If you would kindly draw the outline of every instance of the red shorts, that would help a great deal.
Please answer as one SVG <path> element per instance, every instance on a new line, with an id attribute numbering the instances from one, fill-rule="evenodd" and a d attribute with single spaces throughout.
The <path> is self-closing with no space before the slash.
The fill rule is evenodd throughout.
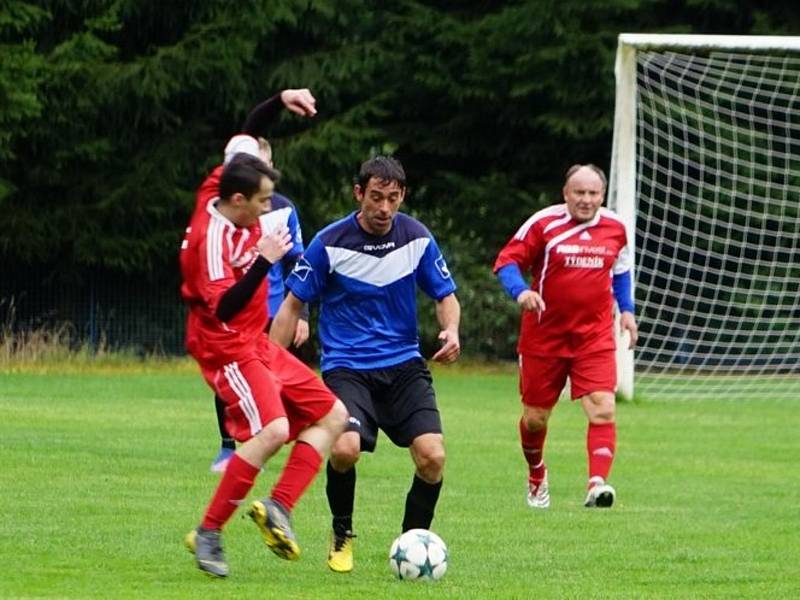
<path id="1" fill-rule="evenodd" d="M 615 350 L 612 349 L 574 357 L 556 357 L 532 355 L 520 355 L 520 390 L 523 404 L 550 410 L 556 403 L 569 376 L 571 385 L 571 396 L 573 400 L 593 392 L 604 391 L 615 392 L 617 383 L 616 362 Z"/>
<path id="2" fill-rule="evenodd" d="M 239 442 L 247 441 L 269 423 L 279 417 L 288 417 L 291 442 L 303 429 L 325 416 L 333 407 L 336 397 L 311 369 L 285 349 L 271 342 L 265 336 L 259 344 L 258 352 L 247 358 L 229 363 L 217 369 L 206 368 L 201 365 L 201 371 L 208 384 L 226 404 L 225 423 L 229 432 Z"/>

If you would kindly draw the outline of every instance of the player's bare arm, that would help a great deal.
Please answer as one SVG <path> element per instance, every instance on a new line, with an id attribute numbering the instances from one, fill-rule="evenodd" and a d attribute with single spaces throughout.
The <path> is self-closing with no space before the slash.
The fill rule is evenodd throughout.
<path id="1" fill-rule="evenodd" d="M 539 293 L 533 290 L 525 290 L 519 294 L 516 300 L 519 305 L 525 310 L 540 312 L 544 311 L 546 308 L 544 300 Z"/>
<path id="2" fill-rule="evenodd" d="M 290 291 L 283 301 L 278 312 L 271 325 L 269 335 L 270 339 L 277 344 L 285 348 L 291 344 L 295 334 L 299 317 L 305 304 Z"/>
<path id="3" fill-rule="evenodd" d="M 620 316 L 620 329 L 621 333 L 628 332 L 629 334 L 629 342 L 628 349 L 633 349 L 638 341 L 638 326 L 635 320 L 634 314 L 628 311 L 623 311 Z"/>
<path id="4" fill-rule="evenodd" d="M 440 349 L 433 355 L 432 360 L 446 364 L 454 362 L 457 360 L 460 354 L 459 326 L 460 320 L 460 305 L 454 293 L 439 300 L 436 304 L 436 312 L 437 320 L 441 328 L 438 338 L 442 345 Z"/>
<path id="5" fill-rule="evenodd" d="M 287 89 L 282 91 L 280 95 L 281 100 L 286 108 L 292 112 L 301 116 L 314 117 L 317 112 L 315 105 L 316 100 L 308 88 L 300 89 Z"/>

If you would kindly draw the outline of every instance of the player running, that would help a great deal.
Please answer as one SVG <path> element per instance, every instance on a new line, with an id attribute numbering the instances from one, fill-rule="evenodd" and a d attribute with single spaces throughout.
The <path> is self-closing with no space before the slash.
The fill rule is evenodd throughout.
<path id="1" fill-rule="evenodd" d="M 606 176 L 600 168 L 590 164 L 573 166 L 567 171 L 563 191 L 564 203 L 540 210 L 525 222 L 498 255 L 493 269 L 503 286 L 523 309 L 518 349 L 523 413 L 519 425 L 523 453 L 529 466 L 527 504 L 534 508 L 547 508 L 550 503 L 547 468 L 542 457 L 548 420 L 568 377 L 571 383 L 571 398 L 580 400 L 589 421 L 587 436 L 589 479 L 585 507 L 611 507 L 615 498 L 615 489 L 606 482 L 615 455 L 616 439 L 615 410 L 616 371 L 612 286 L 621 314 L 621 329 L 630 333 L 630 348 L 634 346 L 638 338 L 634 312 L 631 271 L 632 263 L 624 226 L 613 212 L 601 207 L 606 189 Z M 530 290 L 522 275 L 523 271 L 532 273 Z"/>

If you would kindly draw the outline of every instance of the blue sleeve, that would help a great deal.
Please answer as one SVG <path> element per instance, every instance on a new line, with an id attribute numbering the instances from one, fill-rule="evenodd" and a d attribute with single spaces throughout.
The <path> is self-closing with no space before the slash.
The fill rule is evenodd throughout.
<path id="1" fill-rule="evenodd" d="M 302 257 L 298 260 L 293 270 L 286 280 L 285 284 L 292 293 L 303 302 L 308 303 L 315 301 L 325 288 L 329 267 L 328 256 L 323 242 L 318 238 L 314 238 Z"/>
<path id="2" fill-rule="evenodd" d="M 632 271 L 630 270 L 614 275 L 612 284 L 614 296 L 618 305 L 620 312 L 635 312 L 635 308 L 633 296 Z"/>
<path id="3" fill-rule="evenodd" d="M 528 290 L 529 286 L 525 280 L 519 267 L 516 263 L 510 263 L 497 271 L 496 275 L 501 284 L 510 296 L 516 301 L 517 297 L 524 291 Z"/>
<path id="4" fill-rule="evenodd" d="M 292 205 L 292 209 L 288 218 L 287 223 L 292 241 L 292 246 L 288 252 L 287 255 L 295 257 L 302 255 L 305 251 L 301 229 L 296 208 Z"/>
<path id="5" fill-rule="evenodd" d="M 456 291 L 456 286 L 445 260 L 433 237 L 431 237 L 417 268 L 416 279 L 419 286 L 428 296 L 438 301 Z"/>

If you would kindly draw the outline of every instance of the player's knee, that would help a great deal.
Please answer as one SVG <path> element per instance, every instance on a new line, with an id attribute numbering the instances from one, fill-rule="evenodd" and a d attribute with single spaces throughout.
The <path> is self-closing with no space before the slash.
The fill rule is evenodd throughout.
<path id="1" fill-rule="evenodd" d="M 335 469 L 341 471 L 345 471 L 356 464 L 360 455 L 360 439 L 357 434 L 353 435 L 352 432 L 341 435 L 335 442 L 331 450 L 331 462 Z"/>
<path id="2" fill-rule="evenodd" d="M 349 415 L 345 406 L 341 401 L 337 399 L 330 411 L 324 417 L 320 424 L 333 434 L 335 436 L 340 436 L 346 428 Z"/>
<path id="3" fill-rule="evenodd" d="M 615 419 L 615 400 L 613 395 L 605 392 L 599 392 L 597 393 L 592 393 L 588 395 L 587 411 L 590 422 L 598 424 L 613 422 Z"/>
<path id="4" fill-rule="evenodd" d="M 549 413 L 540 411 L 526 411 L 523 417 L 523 422 L 525 427 L 529 432 L 533 433 L 544 429 L 547 425 Z"/>
<path id="5" fill-rule="evenodd" d="M 271 452 L 285 444 L 289 438 L 289 424 L 287 418 L 278 418 L 267 424 L 255 437 L 259 444 L 267 451 Z"/>
<path id="6" fill-rule="evenodd" d="M 432 482 L 438 481 L 441 477 L 443 472 L 446 458 L 444 447 L 440 444 L 431 444 L 420 450 L 415 453 L 415 460 L 416 466 L 423 479 Z"/>

